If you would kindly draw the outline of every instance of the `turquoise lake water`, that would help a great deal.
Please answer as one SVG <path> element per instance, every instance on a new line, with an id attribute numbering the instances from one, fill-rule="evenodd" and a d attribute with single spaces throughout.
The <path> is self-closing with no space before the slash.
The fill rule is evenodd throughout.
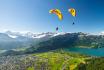
<path id="1" fill-rule="evenodd" d="M 104 48 L 94 49 L 82 48 L 74 48 L 76 47 L 72 48 L 66 49 L 67 51 L 79 53 L 92 56 L 99 56 L 104 57 Z"/>

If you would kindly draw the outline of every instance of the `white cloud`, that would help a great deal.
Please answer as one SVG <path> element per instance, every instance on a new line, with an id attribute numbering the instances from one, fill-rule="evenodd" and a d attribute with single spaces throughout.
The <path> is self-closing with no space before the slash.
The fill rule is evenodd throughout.
<path id="1" fill-rule="evenodd" d="M 100 35 L 104 35 L 104 31 L 102 31 L 98 34 Z"/>

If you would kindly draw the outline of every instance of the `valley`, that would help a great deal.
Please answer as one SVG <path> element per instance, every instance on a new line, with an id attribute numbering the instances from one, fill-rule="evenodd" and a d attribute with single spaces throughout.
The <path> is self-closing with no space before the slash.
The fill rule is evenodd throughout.
<path id="1" fill-rule="evenodd" d="M 15 38 L 11 38 L 9 34 L 6 34 L 4 37 L 2 33 L 2 40 L 0 37 L 0 43 L 5 44 L 0 46 L 1 50 L 0 51 L 0 70 L 97 70 L 104 70 L 103 66 L 104 64 L 104 45 L 103 47 L 104 41 L 104 36 L 102 35 L 91 35 L 79 32 L 80 33 L 51 33 L 47 32 L 49 33 L 36 34 L 32 34 L 32 33 L 27 36 L 27 33 L 26 35 L 22 34 L 17 35 L 19 34 L 12 33 L 12 35 L 16 35 Z M 12 42 L 16 41 L 14 42 L 21 42 L 16 45 L 16 44 Z M 5 40 L 9 38 L 10 40 Z M 8 43 L 8 44 L 6 43 L 7 41 Z M 4 46 L 6 47 L 3 47 Z M 14 47 L 11 47 L 12 46 Z"/>

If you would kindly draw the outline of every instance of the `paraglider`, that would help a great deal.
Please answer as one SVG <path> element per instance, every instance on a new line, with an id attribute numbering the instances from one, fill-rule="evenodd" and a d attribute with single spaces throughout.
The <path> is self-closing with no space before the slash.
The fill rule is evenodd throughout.
<path id="1" fill-rule="evenodd" d="M 59 20 L 62 20 L 63 18 L 63 16 L 60 10 L 58 9 L 51 9 L 49 12 L 49 13 L 54 14 L 58 16 Z M 56 31 L 60 30 L 58 29 L 60 28 L 56 27 Z"/>
<path id="2" fill-rule="evenodd" d="M 76 10 L 73 8 L 72 8 L 68 9 L 68 10 L 73 17 L 76 17 Z M 76 24 L 74 23 L 73 21 L 72 25 Z"/>
<path id="3" fill-rule="evenodd" d="M 56 14 L 61 21 L 63 18 L 63 16 L 60 10 L 58 9 L 53 9 L 49 11 L 49 13 L 54 14 Z"/>

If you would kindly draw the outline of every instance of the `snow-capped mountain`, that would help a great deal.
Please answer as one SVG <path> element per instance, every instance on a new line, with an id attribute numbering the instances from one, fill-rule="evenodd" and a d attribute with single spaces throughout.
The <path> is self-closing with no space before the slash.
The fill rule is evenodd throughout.
<path id="1" fill-rule="evenodd" d="M 21 36 L 29 38 L 40 38 L 53 37 L 58 35 L 62 35 L 67 33 L 52 33 L 54 32 L 41 33 L 36 34 L 31 32 L 23 33 L 15 32 L 7 31 L 3 33 L 7 34 L 9 37 L 14 38 L 19 38 L 17 37 Z"/>
<path id="2" fill-rule="evenodd" d="M 25 33 L 13 32 L 7 31 L 9 32 L 1 33 L 0 34 L 0 49 L 7 50 L 11 50 L 11 48 L 13 53 L 14 53 L 13 51 L 16 51 L 21 49 L 24 50 L 25 53 L 38 52 L 42 52 L 46 51 L 53 50 L 61 48 L 66 48 L 74 46 L 84 47 L 93 48 L 104 47 L 104 36 L 98 35 L 93 35 L 85 33 L 80 32 L 76 33 L 54 33 L 50 32 L 44 33 L 39 33 L 37 34 L 29 32 Z"/>
<path id="3" fill-rule="evenodd" d="M 66 34 L 64 33 L 54 33 L 50 32 L 44 33 L 40 33 L 36 34 L 31 32 L 24 33 L 16 32 L 7 31 L 3 33 L 0 33 L 0 49 L 12 49 L 22 47 L 30 47 L 32 42 L 33 43 L 35 44 L 43 41 L 49 40 L 48 39 L 56 36 Z"/>
<path id="4" fill-rule="evenodd" d="M 5 49 L 3 50 L 8 49 L 22 48 L 23 46 L 23 48 L 26 47 L 24 48 L 31 47 L 33 45 L 35 45 L 39 43 L 44 41 L 48 41 L 50 39 L 54 37 L 56 38 L 61 36 L 62 37 L 66 36 L 64 37 L 68 36 L 68 37 L 72 35 L 73 37 L 73 34 L 75 35 L 79 35 L 77 36 L 82 38 L 82 37 L 86 35 L 83 33 L 55 33 L 54 32 L 40 33 L 36 34 L 31 32 L 24 33 L 16 32 L 7 31 L 3 33 L 0 33 L 0 49 Z"/>

